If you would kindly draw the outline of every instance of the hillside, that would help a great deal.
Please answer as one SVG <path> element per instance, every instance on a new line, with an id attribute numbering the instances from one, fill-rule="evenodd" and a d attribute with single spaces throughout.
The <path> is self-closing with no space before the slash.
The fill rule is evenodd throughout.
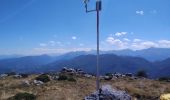
<path id="1" fill-rule="evenodd" d="M 46 55 L 34 56 L 27 56 L 18 58 L 14 58 L 2 60 L 0 60 L 0 73 L 10 72 L 15 71 L 13 72 L 24 73 L 38 73 L 52 71 L 58 71 L 62 68 L 64 67 L 68 67 L 79 68 L 85 70 L 86 72 L 95 74 L 96 70 L 96 57 L 97 56 L 88 54 L 80 55 L 84 52 L 77 54 L 80 56 L 76 56 L 71 54 L 62 55 L 59 57 L 50 56 Z M 170 69 L 169 71 L 170 65 L 170 60 L 169 58 L 162 61 L 152 62 L 140 57 L 128 56 L 120 56 L 112 54 L 104 54 L 100 55 L 100 73 L 103 74 L 110 72 L 112 73 L 116 72 L 125 73 L 133 73 L 133 74 L 140 70 L 144 70 L 148 73 L 149 77 L 155 78 L 165 76 L 170 76 Z"/>
<path id="2" fill-rule="evenodd" d="M 156 69 L 157 70 L 159 70 L 154 73 L 156 76 L 170 76 L 170 58 L 167 59 L 163 60 L 164 61 L 155 62 L 154 65 Z"/>
<path id="3" fill-rule="evenodd" d="M 29 73 L 38 72 L 37 69 L 39 69 L 40 66 L 50 63 L 54 61 L 55 61 L 55 59 L 47 55 L 41 55 L 39 56 L 28 56 L 17 58 L 12 58 L 8 59 L 0 60 L 0 73 L 10 72 L 12 71 L 16 72 L 20 72 L 25 73 L 23 72 Z"/>
<path id="4" fill-rule="evenodd" d="M 27 78 L 15 79 L 17 78 L 9 77 L 0 80 L 0 98 L 1 100 L 5 100 L 10 97 L 14 96 L 15 94 L 25 92 L 32 93 L 37 96 L 37 100 L 81 100 L 86 96 L 95 91 L 95 78 L 77 77 L 75 77 L 76 81 L 77 82 L 63 81 L 53 80 L 49 82 L 39 86 L 33 85 L 27 86 L 23 85 L 23 81 L 30 81 L 34 80 L 37 75 L 32 75 Z M 142 98 L 139 100 L 158 100 L 154 98 L 159 98 L 159 97 L 161 94 L 170 92 L 170 84 L 167 82 L 162 82 L 154 80 L 144 79 L 140 79 L 122 78 L 115 78 L 109 81 L 102 80 L 101 83 L 102 85 L 106 84 L 110 84 L 113 88 L 120 90 L 124 90 L 128 92 L 133 98 Z"/>
<path id="5" fill-rule="evenodd" d="M 118 56 L 111 54 L 103 54 L 105 55 L 101 55 L 99 59 L 100 61 L 99 66 L 100 64 L 100 72 L 103 74 L 110 72 L 118 72 L 125 73 L 129 72 L 134 73 L 139 70 L 150 70 L 148 69 L 152 68 L 152 63 L 151 63 L 146 60 L 142 58 L 137 57 L 119 56 Z M 62 68 L 63 67 L 70 67 L 79 68 L 85 70 L 87 72 L 91 73 L 95 73 L 96 67 L 96 56 L 94 55 L 87 55 L 83 56 L 79 56 L 74 58 L 74 59 L 62 61 L 60 62 L 55 62 L 51 64 L 46 65 L 46 70 L 55 69 L 53 70 L 58 70 Z"/>
<path id="6" fill-rule="evenodd" d="M 153 61 L 151 62 L 157 61 L 161 61 L 166 59 L 170 57 L 170 49 L 168 48 L 147 48 L 149 49 L 138 50 L 134 51 L 129 49 L 122 50 L 118 50 L 104 51 L 101 53 L 106 54 L 113 54 L 122 56 L 126 56 L 141 57 L 147 59 L 149 61 Z"/>

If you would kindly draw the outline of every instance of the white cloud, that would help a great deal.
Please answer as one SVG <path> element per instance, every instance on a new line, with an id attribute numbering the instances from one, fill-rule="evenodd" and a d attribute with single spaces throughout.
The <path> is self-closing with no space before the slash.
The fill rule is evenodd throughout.
<path id="1" fill-rule="evenodd" d="M 54 41 L 49 41 L 49 43 L 51 46 L 55 46 L 56 44 L 56 42 Z"/>
<path id="2" fill-rule="evenodd" d="M 131 40 L 127 38 L 123 38 L 117 37 L 117 38 L 112 36 L 108 36 L 105 41 L 101 41 L 101 46 L 102 48 L 100 49 L 105 50 L 109 50 L 116 49 L 114 50 L 127 49 L 137 50 L 146 49 L 151 47 L 162 48 L 170 48 L 170 40 L 161 40 L 153 41 L 138 39 L 139 38 L 133 39 Z M 62 44 L 60 41 L 55 42 L 57 41 L 50 41 L 46 43 L 40 43 L 41 48 L 36 48 L 33 50 L 29 52 L 31 52 L 35 54 L 56 53 L 65 53 L 73 51 L 88 51 L 93 49 L 90 48 L 83 48 L 84 44 L 83 43 L 79 43 L 80 48 L 70 48 L 64 47 L 63 49 Z M 70 45 L 70 42 L 66 42 L 66 44 Z M 56 45 L 57 48 L 53 48 L 55 47 L 52 45 Z M 57 47 L 62 47 L 60 48 Z"/>
<path id="3" fill-rule="evenodd" d="M 153 47 L 159 47 L 159 44 L 157 42 L 145 40 L 140 39 L 136 38 L 137 39 L 133 39 L 133 42 L 129 45 L 132 46 L 128 48 L 135 50 L 145 49 Z"/>
<path id="4" fill-rule="evenodd" d="M 76 36 L 72 36 L 72 39 L 75 40 L 78 38 Z"/>
<path id="5" fill-rule="evenodd" d="M 140 10 L 142 11 L 136 11 L 136 14 L 139 15 L 144 15 L 144 11 Z"/>
<path id="6" fill-rule="evenodd" d="M 115 44 L 115 39 L 113 37 L 109 37 L 106 39 L 106 43 L 107 42 L 112 45 L 113 44 Z"/>
<path id="7" fill-rule="evenodd" d="M 70 52 L 83 51 L 89 51 L 93 49 L 89 48 L 68 48 L 70 49 L 66 48 L 68 49 L 64 48 L 33 48 L 33 50 L 31 50 L 30 54 L 52 54 L 56 53 L 57 54 L 61 54 Z"/>
<path id="8" fill-rule="evenodd" d="M 158 47 L 158 44 L 154 42 L 150 41 L 145 41 L 143 42 L 136 42 L 135 44 L 135 42 L 131 44 L 131 49 L 137 50 L 149 48 L 154 47 Z"/>
<path id="9" fill-rule="evenodd" d="M 170 40 L 160 40 L 153 42 L 155 41 L 145 41 L 138 39 L 140 40 L 136 39 L 137 40 L 134 39 L 133 43 L 132 43 L 130 48 L 132 49 L 136 49 L 134 50 L 139 49 L 144 49 L 152 47 L 161 48 L 170 48 Z"/>
<path id="10" fill-rule="evenodd" d="M 124 42 L 119 39 L 115 39 L 112 37 L 108 37 L 106 40 L 106 42 L 110 44 L 111 45 L 116 46 L 114 47 L 118 47 L 118 49 L 121 49 L 126 48 L 126 47 L 128 43 L 126 42 Z"/>
<path id="11" fill-rule="evenodd" d="M 40 46 L 44 47 L 48 45 L 44 43 L 40 43 Z"/>
<path id="12" fill-rule="evenodd" d="M 159 40 L 158 42 L 161 44 L 170 44 L 170 41 L 168 40 Z"/>
<path id="13" fill-rule="evenodd" d="M 157 45 L 157 44 L 151 41 L 147 41 L 140 43 L 146 47 L 156 47 Z"/>
<path id="14" fill-rule="evenodd" d="M 123 38 L 124 41 L 130 42 L 131 40 L 127 38 Z"/>
<path id="15" fill-rule="evenodd" d="M 163 40 L 153 41 L 145 40 L 137 39 L 137 38 L 132 41 L 126 38 L 118 39 L 110 36 L 108 37 L 107 37 L 105 42 L 102 42 L 102 46 L 104 47 L 104 45 L 107 49 L 112 48 L 112 50 L 114 46 L 114 49 L 128 49 L 126 48 L 130 49 L 135 50 L 145 49 L 153 47 L 158 48 L 170 48 L 170 40 Z"/>
<path id="16" fill-rule="evenodd" d="M 134 39 L 133 42 L 141 42 L 143 40 L 139 39 Z"/>
<path id="17" fill-rule="evenodd" d="M 124 35 L 128 34 L 126 33 L 128 32 L 117 32 L 116 31 L 115 36 L 119 36 L 117 37 Z"/>
<path id="18" fill-rule="evenodd" d="M 160 47 L 165 48 L 170 48 L 170 41 L 168 40 L 159 40 L 158 42 L 160 46 Z"/>
<path id="19" fill-rule="evenodd" d="M 46 43 L 40 43 L 40 46 L 44 47 L 47 46 L 53 46 L 51 47 L 58 46 L 65 46 L 59 41 L 50 41 Z"/>

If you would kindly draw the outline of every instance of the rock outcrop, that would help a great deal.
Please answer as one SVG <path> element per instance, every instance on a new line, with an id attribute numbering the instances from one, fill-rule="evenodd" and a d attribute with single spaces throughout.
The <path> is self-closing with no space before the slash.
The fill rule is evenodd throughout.
<path id="1" fill-rule="evenodd" d="M 97 91 L 86 97 L 85 96 L 85 100 L 131 100 L 131 96 L 124 91 L 123 91 L 112 89 L 110 85 L 106 85 L 102 86 L 102 88 L 98 91 Z"/>

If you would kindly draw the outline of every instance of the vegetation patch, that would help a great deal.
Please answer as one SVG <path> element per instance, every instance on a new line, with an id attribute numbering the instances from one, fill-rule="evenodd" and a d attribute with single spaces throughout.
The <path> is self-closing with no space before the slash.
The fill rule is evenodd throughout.
<path id="1" fill-rule="evenodd" d="M 67 80 L 69 78 L 65 75 L 59 75 L 58 81 L 59 80 Z"/>
<path id="2" fill-rule="evenodd" d="M 23 77 L 21 78 L 26 78 L 30 75 L 26 74 L 19 74 Z"/>
<path id="3" fill-rule="evenodd" d="M 147 78 L 148 76 L 146 72 L 147 71 L 141 70 L 137 72 L 136 75 L 138 77 L 143 77 Z"/>
<path id="4" fill-rule="evenodd" d="M 159 81 L 163 81 L 170 82 L 170 78 L 168 77 L 161 77 L 160 76 Z"/>
<path id="5" fill-rule="evenodd" d="M 8 99 L 9 100 L 36 100 L 36 96 L 34 94 L 26 93 L 19 93 L 14 96 Z"/>
<path id="6" fill-rule="evenodd" d="M 41 81 L 45 83 L 50 81 L 50 79 L 48 75 L 44 74 L 41 75 L 37 77 L 36 76 L 36 80 Z"/>
<path id="7" fill-rule="evenodd" d="M 69 80 L 67 81 L 76 82 L 76 79 L 72 77 L 71 77 L 67 79 Z"/>

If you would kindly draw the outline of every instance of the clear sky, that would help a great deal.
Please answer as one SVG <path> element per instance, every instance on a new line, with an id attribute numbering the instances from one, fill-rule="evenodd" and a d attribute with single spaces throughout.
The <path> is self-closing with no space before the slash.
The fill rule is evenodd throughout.
<path id="1" fill-rule="evenodd" d="M 63 53 L 71 51 L 91 50 L 96 48 L 96 12 L 86 14 L 84 9 L 83 0 L 0 0 L 0 54 L 23 54 L 27 55 L 32 54 L 55 53 Z M 100 14 L 100 46 L 101 50 L 124 49 L 133 49 L 133 50 L 149 48 L 149 47 L 170 48 L 170 0 L 102 0 L 103 4 L 103 8 Z M 92 10 L 95 6 L 95 0 L 91 0 L 89 6 Z"/>

